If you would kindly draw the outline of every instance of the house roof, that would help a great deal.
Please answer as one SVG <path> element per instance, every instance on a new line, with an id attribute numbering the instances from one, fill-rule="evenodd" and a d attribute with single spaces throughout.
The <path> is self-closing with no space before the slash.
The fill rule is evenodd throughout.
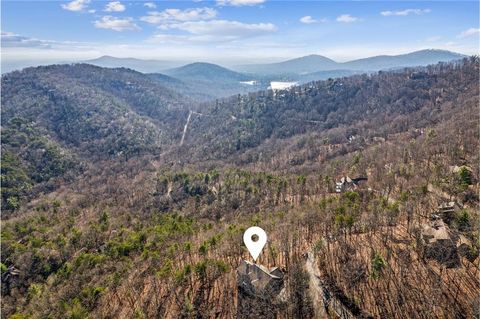
<path id="1" fill-rule="evenodd" d="M 441 220 L 435 220 L 424 226 L 422 228 L 422 235 L 427 242 L 429 243 L 433 243 L 439 240 L 447 240 L 451 239 L 450 235 L 443 221 Z"/>

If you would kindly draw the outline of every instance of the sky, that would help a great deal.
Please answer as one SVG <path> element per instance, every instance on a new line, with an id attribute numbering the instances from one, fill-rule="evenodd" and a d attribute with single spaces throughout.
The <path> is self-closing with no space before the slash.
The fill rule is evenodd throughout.
<path id="1" fill-rule="evenodd" d="M 273 0 L 157 1 L 124 0 L 114 1 L 75 0 L 71 1 L 40 1 L 2 0 L 1 5 L 1 46 L 2 64 L 9 63 L 13 64 L 81 61 L 104 55 L 174 61 L 201 61 L 219 63 L 224 65 L 263 62 L 273 62 L 311 54 L 320 54 L 338 61 L 344 61 L 383 54 L 400 54 L 428 48 L 448 50 L 470 55 L 479 53 L 480 30 L 479 25 L 479 1 L 278 1 Z"/>

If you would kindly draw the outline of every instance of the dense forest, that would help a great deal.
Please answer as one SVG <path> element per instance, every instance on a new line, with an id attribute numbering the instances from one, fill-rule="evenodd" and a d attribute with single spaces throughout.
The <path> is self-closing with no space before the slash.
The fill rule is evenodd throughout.
<path id="1" fill-rule="evenodd" d="M 198 103 L 147 75 L 127 69 L 107 69 L 84 64 L 44 66 L 2 75 L 2 163 L 1 318 L 237 318 L 238 298 L 237 270 L 243 259 L 251 260 L 242 240 L 243 231 L 254 224 L 266 230 L 269 239 L 257 263 L 280 269 L 286 278 L 280 301 L 267 309 L 278 318 L 472 318 L 480 316 L 480 237 L 479 186 L 480 60 L 476 56 L 454 62 L 318 81 L 280 91 L 269 90 Z M 359 178 L 363 183 L 350 183 L 337 193 L 335 184 L 343 177 Z M 328 291 L 329 304 L 317 296 Z"/>

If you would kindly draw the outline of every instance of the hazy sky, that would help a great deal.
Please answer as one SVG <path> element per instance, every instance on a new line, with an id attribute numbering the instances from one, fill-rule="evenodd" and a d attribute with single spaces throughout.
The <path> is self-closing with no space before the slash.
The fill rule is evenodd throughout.
<path id="1" fill-rule="evenodd" d="M 424 1 L 420 2 L 400 1 L 291 1 L 237 0 L 199 1 L 101 1 L 85 0 L 63 1 L 3 1 L 2 3 L 2 60 L 12 63 L 23 60 L 44 61 L 67 61 L 93 58 L 103 55 L 169 60 L 189 60 L 231 63 L 245 63 L 259 61 L 273 61 L 310 54 L 320 54 L 341 61 L 381 54 L 398 54 L 426 48 L 444 49 L 469 54 L 479 54 L 479 1 Z"/>

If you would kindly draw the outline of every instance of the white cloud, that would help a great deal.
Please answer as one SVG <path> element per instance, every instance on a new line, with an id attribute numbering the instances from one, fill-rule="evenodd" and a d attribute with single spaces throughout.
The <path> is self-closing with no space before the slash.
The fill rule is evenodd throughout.
<path id="1" fill-rule="evenodd" d="M 227 42 L 269 34 L 275 32 L 277 29 L 275 25 L 270 23 L 264 23 L 248 24 L 236 21 L 222 20 L 212 20 L 208 21 L 193 21 L 178 23 L 161 25 L 159 29 L 168 30 L 177 30 L 186 32 L 188 34 L 158 34 L 151 38 L 148 42 L 157 43 L 171 42 L 174 43 L 198 43 Z"/>
<path id="2" fill-rule="evenodd" d="M 3 48 L 10 47 L 18 47 L 41 48 L 52 48 L 52 41 L 41 40 L 34 38 L 23 36 L 10 32 L 1 32 L 1 43 Z"/>
<path id="3" fill-rule="evenodd" d="M 337 22 L 349 23 L 354 22 L 360 20 L 356 17 L 352 16 L 349 14 L 343 14 L 339 16 L 336 19 Z"/>
<path id="4" fill-rule="evenodd" d="M 140 18 L 140 20 L 153 24 L 164 24 L 168 23 L 181 22 L 214 19 L 217 15 L 217 11 L 214 9 L 204 7 L 206 8 L 195 8 L 182 10 L 178 9 L 168 9 L 159 12 L 157 11 L 148 12 L 148 15 Z"/>
<path id="5" fill-rule="evenodd" d="M 441 40 L 443 38 L 440 36 L 434 36 L 427 38 L 426 41 L 429 42 L 437 42 Z"/>
<path id="6" fill-rule="evenodd" d="M 219 36 L 209 36 L 216 42 L 206 41 L 208 36 L 194 35 L 187 33 L 181 36 L 177 34 L 158 35 L 157 39 L 151 39 L 134 43 L 119 43 L 111 44 L 103 42 L 84 42 L 54 41 L 42 39 L 34 39 L 11 33 L 3 32 L 2 37 L 2 71 L 18 69 L 21 62 L 22 67 L 36 65 L 45 62 L 45 64 L 83 61 L 105 55 L 120 57 L 134 57 L 144 59 L 157 59 L 177 61 L 181 64 L 200 60 L 215 63 L 225 63 L 225 65 L 236 65 L 252 63 L 265 63 L 281 61 L 288 59 L 313 53 L 318 53 L 339 61 L 344 61 L 372 56 L 401 54 L 431 48 L 431 44 L 423 42 L 416 43 L 383 45 L 373 42 L 369 42 L 358 46 L 347 44 L 343 46 L 330 46 L 312 47 L 312 41 L 286 43 L 280 34 L 273 38 L 263 37 L 252 37 L 235 41 L 225 41 L 219 42 Z M 473 41 L 459 41 L 455 43 L 446 43 L 440 42 L 435 44 L 436 48 L 454 51 L 469 55 L 478 54 L 478 45 Z M 11 37 L 8 46 L 4 46 L 6 37 Z M 4 66 L 8 63 L 15 68 Z"/>
<path id="7" fill-rule="evenodd" d="M 125 6 L 118 1 L 112 1 L 114 2 L 109 2 L 105 7 L 104 11 L 109 12 L 121 12 L 125 11 Z"/>
<path id="8" fill-rule="evenodd" d="M 276 31 L 277 29 L 275 25 L 270 23 L 266 23 L 248 24 L 236 21 L 222 20 L 211 20 L 209 21 L 194 21 L 179 23 L 166 26 L 167 29 L 176 29 L 199 35 L 225 35 L 238 37 L 242 37 L 258 35 L 262 33 L 268 33 Z"/>
<path id="9" fill-rule="evenodd" d="M 261 4 L 265 2 L 265 0 L 216 0 L 217 4 L 217 5 L 222 6 L 250 6 L 257 5 Z"/>
<path id="10" fill-rule="evenodd" d="M 468 29 L 463 31 L 456 37 L 460 38 L 463 38 L 475 35 L 480 35 L 480 28 L 470 28 Z"/>
<path id="11" fill-rule="evenodd" d="M 154 9 L 156 8 L 156 4 L 152 2 L 148 2 L 144 3 L 144 6 L 150 9 Z"/>
<path id="12" fill-rule="evenodd" d="M 88 11 L 88 12 L 93 14 L 94 13 L 97 11 L 95 9 L 91 9 L 89 10 Z"/>
<path id="13" fill-rule="evenodd" d="M 406 10 L 394 11 L 382 11 L 380 14 L 383 16 L 407 16 L 411 14 L 418 15 L 420 15 L 431 12 L 431 10 L 429 9 L 404 9 Z"/>
<path id="14" fill-rule="evenodd" d="M 314 20 L 311 16 L 305 16 L 301 18 L 298 20 L 302 23 L 306 24 L 310 24 L 318 22 L 315 18 Z"/>
<path id="15" fill-rule="evenodd" d="M 90 0 L 74 0 L 66 4 L 61 4 L 61 7 L 66 10 L 71 11 L 81 11 L 87 7 L 90 2 Z"/>
<path id="16" fill-rule="evenodd" d="M 145 42 L 150 43 L 182 43 L 182 44 L 186 43 L 190 43 L 195 40 L 190 36 L 188 35 L 180 35 L 160 34 L 156 34 L 150 38 Z"/>
<path id="17" fill-rule="evenodd" d="M 65 41 L 61 41 L 41 39 L 34 38 L 18 34 L 11 32 L 5 32 L 1 31 L 1 42 L 3 48 L 27 48 L 50 49 L 63 49 L 71 47 L 75 49 L 79 49 L 85 46 L 91 45 L 91 43 L 85 42 Z"/>
<path id="18" fill-rule="evenodd" d="M 105 16 L 101 18 L 101 20 L 94 21 L 94 26 L 97 28 L 106 29 L 110 29 L 116 31 L 139 30 L 141 29 L 134 23 L 132 18 L 128 17 L 124 18 L 119 18 L 111 16 Z"/>
<path id="19" fill-rule="evenodd" d="M 153 44 L 169 44 L 195 46 L 199 46 L 203 47 L 208 46 L 212 47 L 213 44 L 222 43 L 228 42 L 236 39 L 235 37 L 227 36 L 200 35 L 187 34 L 156 34 L 146 40 L 146 43 Z"/>

